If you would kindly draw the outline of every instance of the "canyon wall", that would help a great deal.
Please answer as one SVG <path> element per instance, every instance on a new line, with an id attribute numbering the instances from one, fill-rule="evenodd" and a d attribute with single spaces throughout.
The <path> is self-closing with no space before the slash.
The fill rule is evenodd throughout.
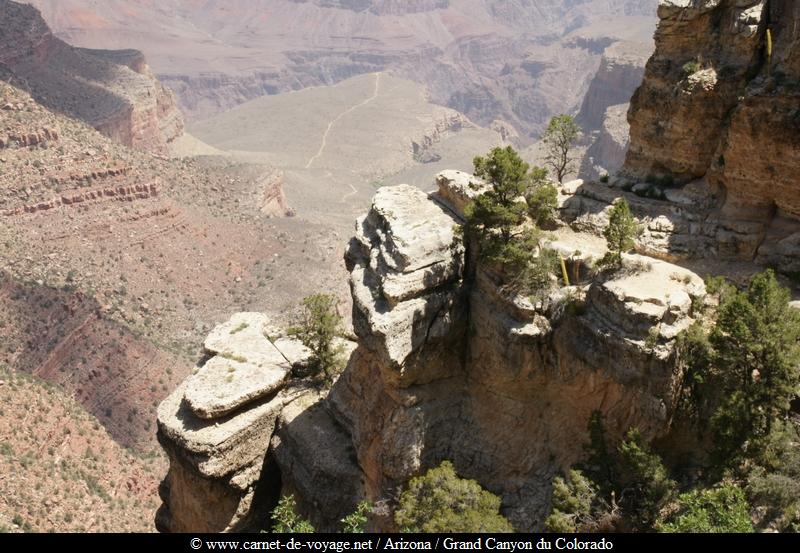
<path id="1" fill-rule="evenodd" d="M 133 50 L 94 50 L 72 47 L 54 36 L 36 9 L 8 0 L 0 0 L 0 69 L 16 85 L 28 91 L 43 106 L 84 121 L 108 137 L 125 145 L 161 154 L 166 153 L 168 144 L 183 133 L 183 119 L 171 91 L 160 83 L 151 72 L 141 52 Z"/>
<path id="2" fill-rule="evenodd" d="M 658 12 L 660 21 L 656 35 L 656 51 L 647 64 L 644 81 L 632 99 L 628 118 L 630 125 L 630 145 L 623 173 L 633 181 L 663 182 L 670 194 L 687 199 L 677 187 L 689 183 L 689 197 L 700 198 L 711 208 L 698 211 L 692 201 L 678 202 L 670 221 L 674 227 L 696 227 L 688 232 L 668 230 L 670 234 L 700 237 L 693 246 L 689 237 L 679 249 L 690 255 L 701 255 L 710 248 L 713 255 L 766 262 L 785 272 L 796 272 L 800 266 L 795 245 L 800 242 L 800 200 L 796 168 L 800 162 L 800 30 L 800 5 L 789 0 L 711 0 L 700 2 L 661 0 Z M 720 247 L 707 243 L 718 240 Z"/>
<path id="3" fill-rule="evenodd" d="M 236 428 L 258 452 L 250 466 L 261 475 L 247 483 L 295 494 L 300 510 L 321 530 L 336 530 L 338 521 L 364 497 L 391 510 L 392 500 L 406 480 L 449 458 L 462 476 L 473 478 L 503 498 L 502 511 L 520 531 L 540 530 L 549 509 L 552 476 L 582 458 L 590 413 L 601 410 L 611 437 L 637 426 L 649 439 L 667 434 L 682 369 L 674 338 L 693 321 L 694 308 L 706 293 L 701 279 L 689 271 L 662 261 L 628 255 L 629 270 L 603 280 L 582 280 L 580 272 L 590 259 L 602 254 L 566 237 L 551 244 L 566 256 L 577 282 L 532 300 L 505 292 L 494 273 L 474 266 L 474 256 L 462 241 L 461 214 L 468 198 L 481 192 L 468 184 L 475 177 L 447 171 L 438 178 L 441 193 L 431 196 L 407 185 L 378 189 L 368 214 L 358 220 L 346 257 L 353 300 L 353 323 L 358 342 L 346 369 L 327 395 L 307 389 L 288 402 L 283 399 L 300 385 L 290 383 L 274 396 L 242 404 L 234 417 L 251 417 L 270 409 L 269 424 Z M 162 530 L 234 529 L 251 514 L 265 526 L 267 520 L 246 502 L 234 481 L 238 465 L 224 474 L 204 472 L 193 460 L 192 478 L 179 477 L 196 448 L 183 445 L 193 433 L 198 415 L 189 393 L 192 377 L 159 409 L 159 430 L 172 460 L 164 509 L 172 515 L 159 519 Z M 229 497 L 224 517 L 210 525 L 196 507 L 187 515 L 182 498 L 193 497 L 192 505 L 213 504 L 216 496 Z M 375 529 L 394 529 L 387 512 L 371 521 Z M 174 413 L 192 413 L 182 424 L 174 424 Z M 227 328 L 212 335 L 227 337 Z"/>
<path id="4" fill-rule="evenodd" d="M 628 145 L 629 128 L 626 118 L 630 97 L 642 82 L 645 64 L 652 51 L 652 43 L 622 41 L 614 44 L 605 49 L 601 57 L 600 66 L 589 86 L 576 119 L 590 143 L 582 159 L 579 174 L 582 178 L 596 179 L 606 174 L 615 174 L 624 163 Z"/>

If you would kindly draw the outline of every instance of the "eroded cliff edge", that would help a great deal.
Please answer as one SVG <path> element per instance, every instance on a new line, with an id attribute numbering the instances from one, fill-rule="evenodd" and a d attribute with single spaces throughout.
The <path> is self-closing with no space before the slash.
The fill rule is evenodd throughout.
<path id="1" fill-rule="evenodd" d="M 407 185 L 379 189 L 368 214 L 356 222 L 356 233 L 346 257 L 353 299 L 353 323 L 359 341 L 345 370 L 327 396 L 293 381 L 238 402 L 220 398 L 219 403 L 237 405 L 214 423 L 200 411 L 190 389 L 208 362 L 159 408 L 159 435 L 170 456 L 171 468 L 163 489 L 159 528 L 174 531 L 228 531 L 266 523 L 264 508 L 276 499 L 279 490 L 295 493 L 300 508 L 320 530 L 333 530 L 363 497 L 390 508 L 400 486 L 413 476 L 445 459 L 453 460 L 459 472 L 503 497 L 503 510 L 518 530 L 539 529 L 548 511 L 552 476 L 581 458 L 591 411 L 604 412 L 609 432 L 616 436 L 635 425 L 651 438 L 667 434 L 682 366 L 674 347 L 676 335 L 693 321 L 693 308 L 705 294 L 704 284 L 695 274 L 666 262 L 629 256 L 630 270 L 604 280 L 581 281 L 581 269 L 589 259 L 604 253 L 567 233 L 551 244 L 566 256 L 578 283 L 536 300 L 504 294 L 491 273 L 476 269 L 462 240 L 460 213 L 472 191 L 468 175 L 448 171 L 438 177 L 440 192 L 431 196 Z M 227 429 L 219 444 L 195 445 L 195 432 L 215 433 Z M 263 332 L 256 342 L 282 350 L 279 341 Z M 248 455 L 226 454 L 228 443 L 242 444 Z M 228 337 L 237 324 L 234 320 L 211 336 Z M 372 520 L 377 529 L 391 529 L 390 516 Z M 265 374 L 262 368 L 249 377 L 258 380 Z M 229 459 L 220 464 L 206 461 L 218 457 Z M 251 418 L 267 422 L 256 424 L 245 423 Z"/>
<path id="2" fill-rule="evenodd" d="M 136 50 L 96 50 L 74 47 L 55 37 L 38 11 L 31 6 L 7 0 L 0 0 L 0 75 L 13 84 L 28 91 L 43 106 L 87 123 L 106 136 L 124 145 L 160 154 L 167 154 L 168 144 L 183 134 L 184 122 L 173 93 L 156 79 L 150 70 L 142 53 Z"/>

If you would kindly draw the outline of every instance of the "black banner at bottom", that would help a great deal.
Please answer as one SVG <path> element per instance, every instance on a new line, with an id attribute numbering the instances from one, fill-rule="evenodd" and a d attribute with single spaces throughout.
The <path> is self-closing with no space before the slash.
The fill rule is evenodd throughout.
<path id="1" fill-rule="evenodd" d="M 239 551 L 276 551 L 324 553 L 340 553 L 354 551 L 492 551 L 511 553 L 526 551 L 638 551 L 650 547 L 680 548 L 769 546 L 789 550 L 800 551 L 800 537 L 796 534 L 619 534 L 597 535 L 519 534 L 428 534 L 424 535 L 398 534 L 218 534 L 211 535 L 171 534 L 5 534 L 0 536 L 0 550 L 15 551 L 14 547 L 69 548 L 119 547 L 131 550 L 157 547 L 161 550 L 180 552 Z"/>

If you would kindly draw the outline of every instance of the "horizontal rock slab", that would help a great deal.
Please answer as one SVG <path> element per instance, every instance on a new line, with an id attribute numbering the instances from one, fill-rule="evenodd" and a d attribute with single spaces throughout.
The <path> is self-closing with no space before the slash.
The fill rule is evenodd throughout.
<path id="1" fill-rule="evenodd" d="M 275 360 L 276 351 L 266 334 L 270 324 L 269 319 L 265 314 L 253 312 L 241 312 L 234 315 L 226 322 L 216 326 L 204 341 L 204 347 L 207 352 L 214 354 L 237 358 L 247 362 L 258 362 Z"/>
<path id="2" fill-rule="evenodd" d="M 427 194 L 412 186 L 403 184 L 379 189 L 374 197 L 371 209 L 366 221 L 373 229 L 379 240 L 383 260 L 390 269 L 400 272 L 411 272 L 452 258 L 454 245 L 456 241 L 456 228 L 460 223 L 453 215 L 431 199 Z"/>
<path id="3" fill-rule="evenodd" d="M 265 314 L 244 312 L 233 315 L 230 320 L 214 328 L 204 342 L 205 351 L 216 354 L 186 380 L 185 401 L 196 416 L 203 419 L 212 419 L 226 415 L 254 400 L 272 395 L 282 388 L 290 374 L 293 362 L 270 341 L 269 332 L 274 332 Z M 282 346 L 295 362 L 300 363 L 311 354 L 301 343 L 290 338 L 281 338 Z"/>
<path id="4" fill-rule="evenodd" d="M 287 398 L 286 393 L 280 393 L 275 397 L 254 402 L 249 407 L 220 418 L 208 420 L 197 417 L 184 400 L 187 382 L 185 381 L 158 406 L 158 418 L 159 438 L 162 443 L 167 440 L 181 452 L 181 456 L 207 478 L 221 478 L 229 476 L 263 458 L 274 429 L 276 419 Z"/>
<path id="5" fill-rule="evenodd" d="M 203 419 L 213 419 L 227 414 L 252 401 L 275 393 L 283 387 L 291 371 L 291 366 L 273 345 L 274 359 L 267 361 L 261 360 L 257 363 L 243 362 L 218 355 L 211 359 L 193 375 L 187 379 L 185 399 L 194 414 Z"/>
<path id="6" fill-rule="evenodd" d="M 658 329 L 660 338 L 667 340 L 675 338 L 679 332 L 694 322 L 691 316 L 692 300 L 705 296 L 705 286 L 701 278 L 691 271 L 663 261 L 636 255 L 626 255 L 624 260 L 627 267 L 606 281 L 592 286 L 589 292 L 589 315 L 598 315 L 604 325 L 612 327 L 618 336 L 637 341 L 647 340 L 652 328 Z"/>

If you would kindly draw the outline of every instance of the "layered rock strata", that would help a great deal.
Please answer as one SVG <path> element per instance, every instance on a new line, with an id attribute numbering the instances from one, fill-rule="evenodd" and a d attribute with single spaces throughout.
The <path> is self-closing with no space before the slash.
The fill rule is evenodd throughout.
<path id="1" fill-rule="evenodd" d="M 800 266 L 795 245 L 800 239 L 800 206 L 796 168 L 800 162 L 800 88 L 796 85 L 800 76 L 800 4 L 787 0 L 719 0 L 700 2 L 661 0 L 658 12 L 660 21 L 656 35 L 656 52 L 648 63 L 643 83 L 632 99 L 629 115 L 631 142 L 623 172 L 635 183 L 647 179 L 666 182 L 669 188 L 689 183 L 691 193 L 718 197 L 718 202 L 700 218 L 670 217 L 674 227 L 695 227 L 689 232 L 700 237 L 701 248 L 692 254 L 702 253 L 708 236 L 722 237 L 719 255 L 768 263 L 790 273 Z M 682 229 L 671 234 L 684 235 Z"/>
<path id="2" fill-rule="evenodd" d="M 592 79 L 576 120 L 586 134 L 586 138 L 590 143 L 582 159 L 579 174 L 582 178 L 597 179 L 606 174 L 614 174 L 623 166 L 628 146 L 629 127 L 626 118 L 630 97 L 641 83 L 647 58 L 652 52 L 652 44 L 620 41 L 609 46 L 603 53 L 598 71 Z"/>
<path id="3" fill-rule="evenodd" d="M 258 507 L 273 502 L 281 481 L 270 473 L 266 461 L 269 443 L 283 407 L 301 394 L 299 390 L 285 386 L 293 364 L 302 364 L 309 355 L 299 343 L 280 349 L 269 339 L 274 332 L 265 316 L 255 313 L 241 313 L 214 329 L 203 345 L 209 358 L 158 407 L 158 439 L 170 459 L 170 469 L 160 489 L 163 503 L 156 520 L 159 530 L 175 532 L 213 532 L 241 530 L 262 524 L 268 514 Z"/>
<path id="4" fill-rule="evenodd" d="M 84 121 L 108 137 L 125 145 L 161 154 L 167 153 L 167 145 L 183 133 L 184 123 L 172 92 L 158 81 L 150 71 L 141 52 L 133 50 L 112 51 L 75 48 L 55 37 L 35 7 L 7 0 L 0 0 L 0 71 L 9 73 L 8 78 L 15 84 L 27 89 L 39 103 L 53 110 Z"/>

